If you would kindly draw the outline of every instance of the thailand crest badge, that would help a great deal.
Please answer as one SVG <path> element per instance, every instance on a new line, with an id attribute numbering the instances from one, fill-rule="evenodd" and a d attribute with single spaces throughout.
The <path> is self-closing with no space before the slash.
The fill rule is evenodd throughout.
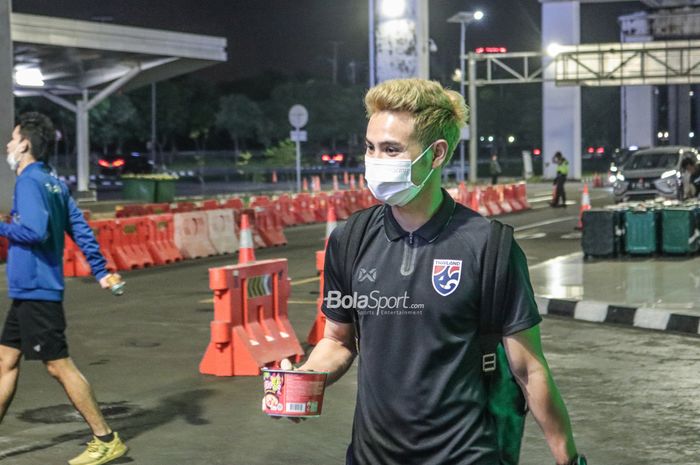
<path id="1" fill-rule="evenodd" d="M 443 297 L 451 294 L 456 290 L 459 285 L 461 276 L 462 262 L 461 260 L 438 259 L 434 259 L 433 263 L 432 278 L 432 284 L 435 291 Z"/>

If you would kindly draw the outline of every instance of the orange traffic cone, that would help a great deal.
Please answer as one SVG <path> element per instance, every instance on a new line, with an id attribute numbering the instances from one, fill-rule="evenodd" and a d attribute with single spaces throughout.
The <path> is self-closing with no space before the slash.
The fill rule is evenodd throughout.
<path id="1" fill-rule="evenodd" d="M 315 176 L 314 179 L 314 192 L 321 192 L 321 180 L 320 176 Z"/>
<path id="2" fill-rule="evenodd" d="M 349 176 L 347 171 L 343 173 L 343 183 L 344 185 L 348 185 L 349 183 Z"/>
<path id="3" fill-rule="evenodd" d="M 350 190 L 355 190 L 356 186 L 355 174 L 354 176 L 354 174 L 350 176 Z"/>
<path id="4" fill-rule="evenodd" d="M 338 177 L 337 175 L 333 175 L 333 191 L 336 192 L 339 190 L 339 186 Z"/>
<path id="5" fill-rule="evenodd" d="M 333 206 L 329 206 L 327 212 L 327 222 L 326 226 L 325 243 L 327 247 L 329 237 L 332 232 L 337 226 L 337 218 L 335 210 Z"/>
<path id="6" fill-rule="evenodd" d="M 278 179 L 276 171 L 273 170 L 272 173 L 272 183 L 276 184 L 277 182 L 278 184 Z"/>
<path id="7" fill-rule="evenodd" d="M 591 210 L 590 195 L 589 196 L 588 184 L 584 184 L 582 199 L 580 210 L 579 220 L 576 229 L 581 230 L 583 229 L 583 225 L 582 220 L 584 212 Z"/>
<path id="8" fill-rule="evenodd" d="M 244 213 L 241 216 L 240 238 L 239 259 L 239 264 L 245 264 L 256 260 L 254 252 L 254 245 L 249 221 L 248 214 Z"/>
<path id="9" fill-rule="evenodd" d="M 360 174 L 359 177 L 359 188 L 362 190 L 366 189 L 365 188 L 365 179 L 363 174 Z"/>
<path id="10" fill-rule="evenodd" d="M 302 191 L 304 192 L 308 192 L 309 188 L 308 178 L 303 178 L 302 183 Z"/>

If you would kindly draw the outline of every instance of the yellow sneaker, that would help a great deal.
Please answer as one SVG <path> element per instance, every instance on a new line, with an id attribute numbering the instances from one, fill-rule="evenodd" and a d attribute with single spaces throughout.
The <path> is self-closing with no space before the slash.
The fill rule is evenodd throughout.
<path id="1" fill-rule="evenodd" d="M 118 433 L 114 432 L 114 438 L 111 442 L 107 443 L 101 441 L 95 437 L 91 441 L 87 443 L 87 447 L 85 451 L 73 459 L 69 460 L 69 465 L 101 465 L 118 458 L 124 455 L 128 450 L 126 444 L 119 438 Z"/>

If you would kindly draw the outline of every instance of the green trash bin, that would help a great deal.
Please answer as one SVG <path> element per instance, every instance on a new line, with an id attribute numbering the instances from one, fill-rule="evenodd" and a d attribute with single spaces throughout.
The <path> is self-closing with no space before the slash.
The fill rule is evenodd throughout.
<path id="1" fill-rule="evenodd" d="M 122 178 L 124 199 L 129 200 L 140 201 L 148 203 L 154 203 L 156 198 L 156 181 L 152 179 L 134 178 Z"/>
<path id="2" fill-rule="evenodd" d="M 657 230 L 659 222 L 658 219 L 658 211 L 654 210 L 632 210 L 625 213 L 625 226 L 626 232 L 625 236 L 627 253 L 634 255 L 650 255 L 656 253 L 658 249 L 658 237 Z"/>
<path id="3" fill-rule="evenodd" d="M 662 251 L 666 254 L 688 254 L 697 252 L 700 245 L 698 239 L 697 226 L 697 212 L 696 208 L 680 207 L 675 208 L 667 208 L 662 211 Z"/>
<path id="4" fill-rule="evenodd" d="M 169 179 L 167 180 L 157 180 L 156 183 L 155 198 L 155 202 L 158 203 L 172 202 L 175 197 L 175 191 L 176 181 L 173 179 Z"/>

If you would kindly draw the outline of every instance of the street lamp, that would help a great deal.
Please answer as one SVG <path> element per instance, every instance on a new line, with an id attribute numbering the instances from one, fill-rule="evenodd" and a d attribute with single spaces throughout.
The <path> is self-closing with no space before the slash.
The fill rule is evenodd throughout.
<path id="1" fill-rule="evenodd" d="M 458 12 L 447 20 L 448 23 L 460 23 L 460 93 L 464 98 L 465 90 L 464 80 L 465 74 L 465 63 L 464 58 L 465 54 L 466 26 L 471 23 L 482 20 L 485 14 L 481 11 L 466 11 Z M 474 86 L 470 86 L 469 104 L 471 115 L 469 125 L 470 157 L 470 180 L 476 181 L 477 145 L 476 137 L 477 131 L 476 118 L 472 116 L 476 114 L 473 110 L 476 105 L 476 94 Z M 458 179 L 464 182 L 465 154 L 464 141 L 460 140 L 460 173 Z M 471 76 L 472 79 L 476 76 Z"/>

